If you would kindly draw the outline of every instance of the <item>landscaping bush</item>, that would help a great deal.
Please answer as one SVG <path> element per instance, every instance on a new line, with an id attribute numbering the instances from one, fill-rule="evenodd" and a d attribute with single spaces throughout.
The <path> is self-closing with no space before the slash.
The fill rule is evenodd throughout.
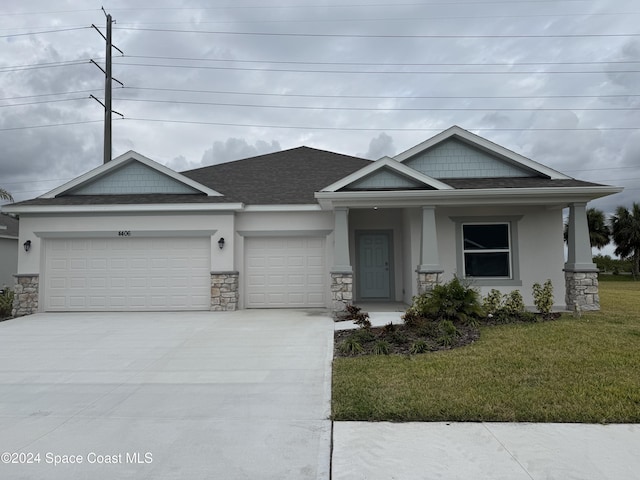
<path id="1" fill-rule="evenodd" d="M 542 286 L 537 282 L 533 284 L 533 291 L 534 303 L 539 312 L 544 315 L 548 315 L 550 313 L 553 306 L 553 288 L 551 280 L 549 278 Z"/>
<path id="2" fill-rule="evenodd" d="M 467 285 L 465 285 L 455 276 L 451 281 L 445 284 L 434 286 L 432 290 L 414 298 L 414 302 L 412 307 L 420 317 L 429 318 L 437 320 L 445 320 L 458 321 L 463 323 L 472 325 L 480 318 L 484 315 L 479 294 L 476 290 Z"/>
<path id="3" fill-rule="evenodd" d="M 14 292 L 7 288 L 1 291 L 3 292 L 0 295 L 0 318 L 7 318 L 11 316 L 13 307 Z"/>

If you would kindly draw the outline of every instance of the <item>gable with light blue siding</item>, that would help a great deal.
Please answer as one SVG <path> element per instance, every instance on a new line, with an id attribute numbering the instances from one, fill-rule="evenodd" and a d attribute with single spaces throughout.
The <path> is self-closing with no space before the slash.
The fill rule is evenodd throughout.
<path id="1" fill-rule="evenodd" d="M 133 194 L 191 194 L 200 192 L 166 175 L 137 161 L 131 161 L 88 184 L 82 185 L 70 193 L 76 195 Z"/>
<path id="2" fill-rule="evenodd" d="M 461 141 L 450 138 L 428 150 L 405 161 L 404 164 L 434 178 L 489 178 L 512 177 L 528 177 L 537 176 L 535 173 L 515 166 L 499 158 L 492 156 Z"/>
<path id="3" fill-rule="evenodd" d="M 406 177 L 387 168 L 382 168 L 354 182 L 348 186 L 348 189 L 400 189 L 424 187 L 423 183 Z"/>

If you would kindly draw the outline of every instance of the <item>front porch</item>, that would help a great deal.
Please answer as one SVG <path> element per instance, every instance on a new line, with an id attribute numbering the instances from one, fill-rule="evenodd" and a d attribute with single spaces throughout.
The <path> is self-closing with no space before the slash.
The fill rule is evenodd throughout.
<path id="1" fill-rule="evenodd" d="M 493 287 L 505 293 L 517 289 L 521 291 L 528 306 L 534 305 L 531 291 L 533 283 L 543 283 L 548 277 L 556 288 L 555 308 L 571 310 L 599 310 L 597 268 L 592 262 L 586 219 L 586 203 L 573 203 L 569 205 L 569 226 L 568 259 L 564 261 L 562 250 L 562 206 L 551 208 L 544 206 L 434 206 L 362 207 L 352 208 L 340 206 L 334 208 L 334 262 L 331 271 L 331 297 L 333 311 L 342 311 L 347 304 L 354 304 L 369 312 L 404 311 L 414 297 L 455 276 L 467 279 L 485 295 Z M 487 249 L 486 243 L 493 243 L 495 234 L 505 234 L 504 246 L 497 243 Z M 486 269 L 489 273 L 485 276 L 468 275 L 471 269 Z M 497 268 L 504 268 L 503 272 L 490 271 Z M 485 259 L 492 259 L 490 266 Z M 474 240 L 471 234 L 479 236 Z"/>

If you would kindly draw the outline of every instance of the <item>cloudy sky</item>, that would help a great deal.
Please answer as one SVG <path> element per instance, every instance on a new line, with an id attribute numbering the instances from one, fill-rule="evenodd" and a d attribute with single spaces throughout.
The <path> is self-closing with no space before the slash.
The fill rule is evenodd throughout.
<path id="1" fill-rule="evenodd" d="M 0 185 L 18 200 L 33 198 L 102 163 L 103 107 L 89 95 L 104 100 L 104 74 L 89 60 L 105 65 L 105 42 L 92 23 L 105 33 L 104 7 L 116 21 L 113 30 L 114 51 L 113 76 L 125 86 L 114 82 L 113 109 L 125 117 L 113 116 L 113 157 L 132 149 L 178 171 L 303 145 L 372 159 L 397 154 L 455 124 L 574 177 L 626 187 L 623 193 L 592 203 L 607 212 L 640 199 L 640 1 L 586 0 L 397 0 L 176 0 L 172 1 L 6 0 L 0 13 L 0 39 L 3 53 L 0 62 Z"/>

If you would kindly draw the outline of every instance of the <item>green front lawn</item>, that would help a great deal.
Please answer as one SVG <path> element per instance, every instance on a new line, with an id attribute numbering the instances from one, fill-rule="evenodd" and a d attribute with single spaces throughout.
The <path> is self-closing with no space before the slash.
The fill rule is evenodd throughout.
<path id="1" fill-rule="evenodd" d="M 640 282 L 617 282 L 601 281 L 600 288 L 602 312 L 584 313 L 580 319 L 567 314 L 557 321 L 540 323 L 482 327 L 480 339 L 475 344 L 457 349 L 411 356 L 372 356 L 334 359 L 332 414 L 335 420 L 385 421 L 491 421 L 613 423 L 640 423 Z"/>

